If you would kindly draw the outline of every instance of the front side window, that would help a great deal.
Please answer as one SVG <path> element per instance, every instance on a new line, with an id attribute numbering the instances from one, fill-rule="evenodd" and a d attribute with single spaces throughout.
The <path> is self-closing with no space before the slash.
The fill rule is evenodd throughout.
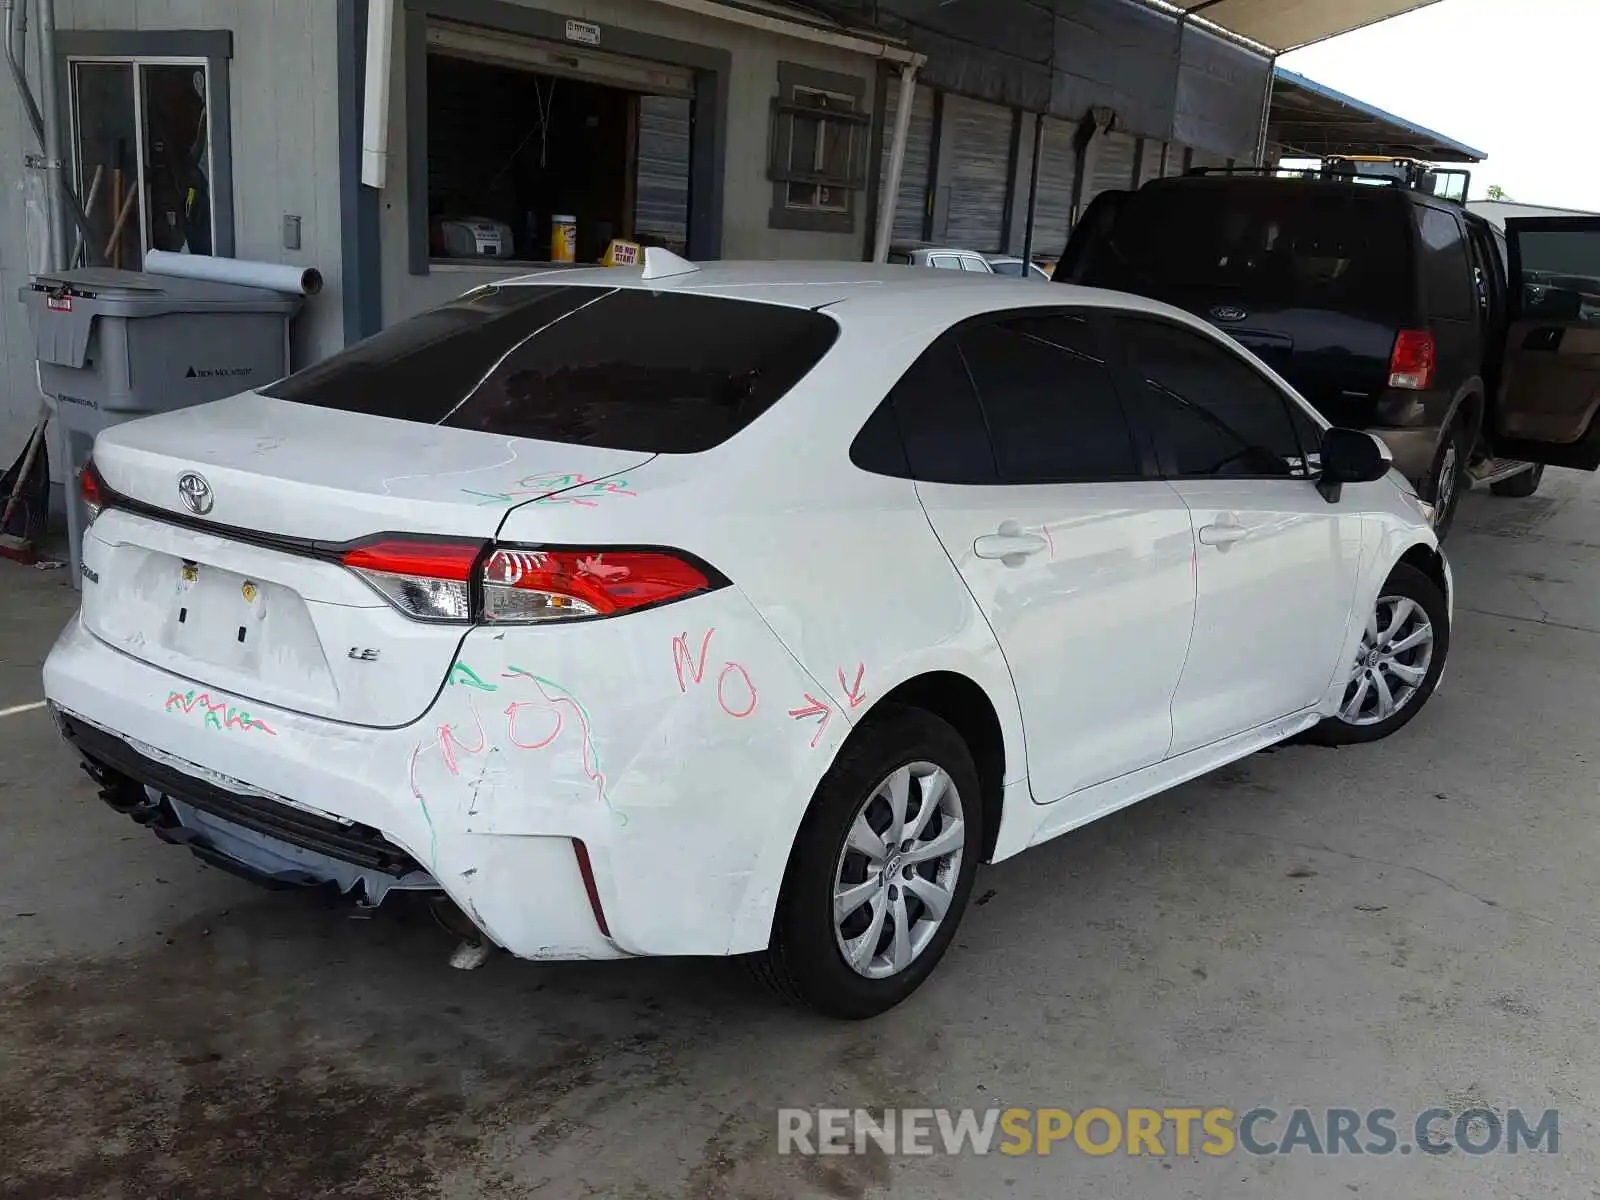
<path id="1" fill-rule="evenodd" d="M 400 323 L 266 389 L 266 395 L 298 403 L 515 437 L 657 453 L 696 453 L 721 444 L 773 406 L 821 360 L 838 336 L 834 320 L 808 309 L 712 297 L 575 286 L 487 287 Z"/>
<path id="2" fill-rule="evenodd" d="M 1517 239 L 1520 262 L 1520 279 L 1513 283 L 1521 289 L 1523 316 L 1556 321 L 1579 321 L 1590 326 L 1600 326 L 1600 232 L 1592 228 L 1519 229 Z"/>
<path id="3" fill-rule="evenodd" d="M 1021 278 L 1024 272 L 1024 264 L 1019 261 L 1003 261 L 991 264 L 993 273 L 1006 277 Z"/>
<path id="4" fill-rule="evenodd" d="M 200 254 L 215 253 L 212 144 L 209 116 L 210 83 L 207 62 L 129 59 L 71 59 L 68 63 L 73 134 L 73 162 L 79 195 L 83 200 L 97 244 L 88 248 L 87 260 L 138 270 L 148 249 Z"/>
<path id="5" fill-rule="evenodd" d="M 960 353 L 981 401 L 1002 480 L 1011 483 L 1054 483 L 1135 478 L 1142 474 L 1138 456 L 1111 372 L 1085 319 L 1073 316 L 1045 315 L 1020 317 L 967 330 L 959 338 Z"/>
<path id="6" fill-rule="evenodd" d="M 1124 316 L 1116 319 L 1117 336 L 1125 343 L 1132 373 L 1144 387 L 1147 409 L 1169 475 L 1180 477 L 1304 477 L 1307 459 L 1285 398 L 1272 383 L 1228 349 L 1193 331 L 1147 318 Z M 1303 417 L 1308 434 L 1314 423 Z"/>

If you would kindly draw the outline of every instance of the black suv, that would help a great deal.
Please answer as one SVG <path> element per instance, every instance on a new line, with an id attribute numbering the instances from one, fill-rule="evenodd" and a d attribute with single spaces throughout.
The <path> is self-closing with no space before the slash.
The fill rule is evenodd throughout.
<path id="1" fill-rule="evenodd" d="M 1388 445 L 1395 465 L 1436 508 L 1435 526 L 1442 537 L 1468 479 L 1491 483 L 1498 494 L 1532 495 L 1545 463 L 1595 469 L 1600 451 L 1600 218 L 1546 218 L 1508 221 L 1505 234 L 1463 207 L 1398 183 L 1247 173 L 1196 173 L 1097 196 L 1073 232 L 1053 279 L 1147 295 L 1192 311 L 1226 331 L 1278 372 L 1335 425 L 1369 429 Z"/>

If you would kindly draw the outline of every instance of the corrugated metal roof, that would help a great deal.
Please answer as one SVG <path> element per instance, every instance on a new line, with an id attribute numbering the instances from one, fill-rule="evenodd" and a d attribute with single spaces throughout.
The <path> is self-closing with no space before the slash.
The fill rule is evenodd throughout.
<path id="1" fill-rule="evenodd" d="M 1487 157 L 1484 152 L 1281 67 L 1276 69 L 1267 140 L 1283 147 L 1288 157 L 1322 157 L 1329 154 L 1380 154 L 1410 157 L 1429 162 L 1478 162 Z"/>

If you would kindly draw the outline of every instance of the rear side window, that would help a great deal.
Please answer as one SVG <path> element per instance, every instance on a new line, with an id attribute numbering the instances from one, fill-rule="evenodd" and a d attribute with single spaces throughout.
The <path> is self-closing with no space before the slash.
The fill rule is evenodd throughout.
<path id="1" fill-rule="evenodd" d="M 1452 213 L 1428 207 L 1418 208 L 1420 265 L 1427 306 L 1432 315 L 1450 319 L 1472 319 L 1476 311 L 1476 299 L 1467 244 L 1460 223 Z"/>
<path id="2" fill-rule="evenodd" d="M 1115 327 L 1126 342 L 1131 371 L 1145 384 L 1151 423 L 1162 446 L 1168 472 L 1178 477 L 1295 477 L 1307 475 L 1306 456 L 1287 400 L 1272 383 L 1227 349 L 1192 331 L 1143 317 L 1118 317 Z M 1308 418 L 1300 422 L 1305 434 L 1320 433 Z"/>
<path id="3" fill-rule="evenodd" d="M 1105 243 L 1084 254 L 1077 281 L 1170 299 L 1185 305 L 1233 304 L 1247 308 L 1297 306 L 1376 316 L 1405 316 L 1413 298 L 1405 200 L 1382 189 L 1363 187 L 1326 188 L 1287 181 L 1230 182 L 1225 186 L 1202 183 L 1140 189 L 1123 200 Z"/>
<path id="4" fill-rule="evenodd" d="M 1141 475 L 1140 463 L 1112 374 L 1099 351 L 1088 323 L 1077 316 L 1050 315 L 1024 317 L 970 329 L 960 334 L 960 351 L 983 406 L 1001 475 L 1007 483 L 1052 483 L 1132 478 Z"/>
<path id="5" fill-rule="evenodd" d="M 746 427 L 781 398 L 823 358 L 838 335 L 832 319 L 806 309 L 704 296 L 571 286 L 514 286 L 484 289 L 412 318 L 267 388 L 265 394 L 293 402 L 496 434 L 655 453 L 695 453 L 712 448 Z"/>

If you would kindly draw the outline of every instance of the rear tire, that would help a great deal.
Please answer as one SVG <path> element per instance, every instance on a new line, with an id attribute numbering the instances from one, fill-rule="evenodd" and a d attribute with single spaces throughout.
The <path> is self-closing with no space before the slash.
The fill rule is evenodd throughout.
<path id="1" fill-rule="evenodd" d="M 1440 542 L 1444 540 L 1453 522 L 1462 492 L 1468 481 L 1466 470 L 1470 457 L 1473 439 L 1458 411 L 1442 436 L 1424 488 L 1424 497 L 1435 506 L 1434 532 Z"/>
<path id="2" fill-rule="evenodd" d="M 1373 742 L 1389 737 L 1411 721 L 1431 697 L 1444 668 L 1451 642 L 1446 599 L 1431 578 L 1404 562 L 1396 566 L 1381 590 L 1350 671 L 1339 713 L 1325 719 L 1305 734 L 1306 741 L 1325 746 L 1343 746 Z"/>
<path id="3" fill-rule="evenodd" d="M 1534 495 L 1541 483 L 1545 468 L 1544 464 L 1536 464 L 1529 469 L 1509 478 L 1492 484 L 1491 491 L 1496 496 L 1508 498 L 1525 498 Z"/>
<path id="4" fill-rule="evenodd" d="M 969 747 L 949 724 L 922 710 L 890 706 L 857 730 L 821 783 L 792 850 L 768 950 L 750 961 L 755 974 L 785 999 L 839 1019 L 856 1020 L 877 1016 L 907 999 L 932 972 L 952 940 L 970 896 L 982 846 L 983 814 L 978 774 Z M 959 856 L 916 860 L 923 848 L 959 847 Z M 904 815 L 892 838 L 896 779 L 906 780 L 899 805 Z M 856 849 L 876 837 L 883 855 Z M 945 910 L 938 918 L 924 897 Z M 847 947 L 856 952 L 857 966 L 847 959 Z"/>

